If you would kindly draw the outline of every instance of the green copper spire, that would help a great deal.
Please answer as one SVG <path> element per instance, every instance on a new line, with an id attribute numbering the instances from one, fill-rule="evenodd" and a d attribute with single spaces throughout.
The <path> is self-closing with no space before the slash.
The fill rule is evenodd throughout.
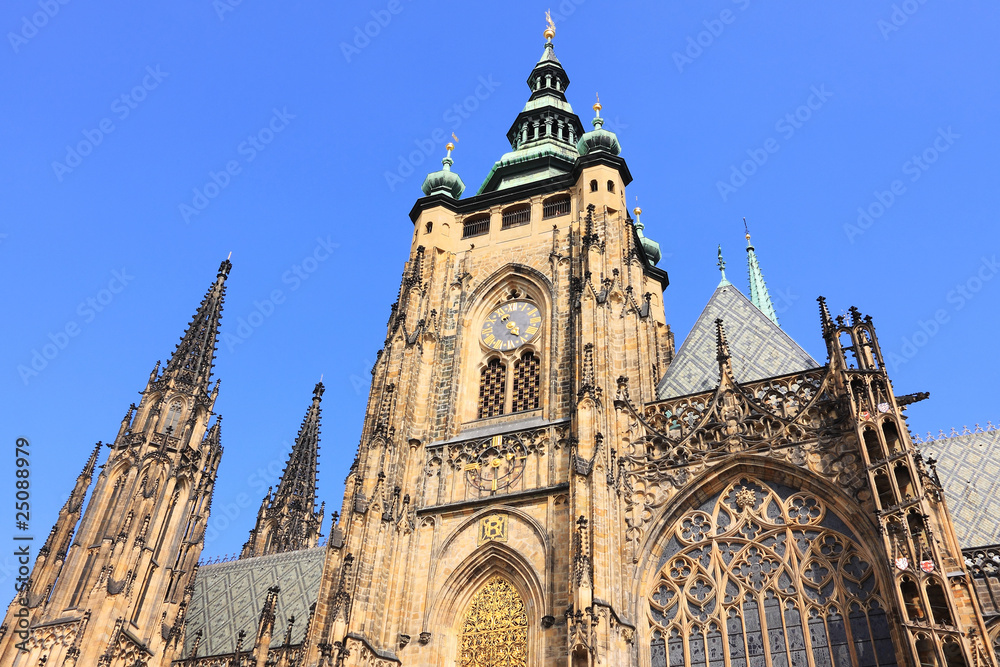
<path id="1" fill-rule="evenodd" d="M 511 149 L 496 162 L 478 190 L 477 194 L 502 190 L 565 175 L 571 173 L 580 154 L 577 149 L 578 140 L 586 131 L 565 96 L 570 83 L 570 78 L 554 52 L 555 27 L 548 15 L 542 56 L 531 71 L 526 82 L 530 92 L 528 100 L 506 134 Z"/>
<path id="2" fill-rule="evenodd" d="M 721 273 L 721 280 L 718 286 L 719 287 L 727 286 L 732 284 L 728 280 L 725 273 L 725 267 L 726 263 L 722 255 L 721 244 L 718 247 L 718 259 L 717 266 Z"/>
<path id="3" fill-rule="evenodd" d="M 751 303 L 764 313 L 769 319 L 777 325 L 778 319 L 759 265 L 754 246 L 750 242 L 751 237 L 744 218 L 746 232 L 749 281 Z"/>

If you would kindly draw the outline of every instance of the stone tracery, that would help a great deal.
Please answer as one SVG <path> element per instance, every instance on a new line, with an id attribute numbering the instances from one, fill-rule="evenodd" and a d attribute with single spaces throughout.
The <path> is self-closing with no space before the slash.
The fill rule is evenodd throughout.
<path id="1" fill-rule="evenodd" d="M 872 559 L 849 529 L 817 496 L 742 476 L 698 509 L 687 512 L 666 532 L 658 572 L 648 591 L 649 647 L 652 667 L 790 665 L 800 666 L 897 665 L 884 600 L 880 593 Z"/>

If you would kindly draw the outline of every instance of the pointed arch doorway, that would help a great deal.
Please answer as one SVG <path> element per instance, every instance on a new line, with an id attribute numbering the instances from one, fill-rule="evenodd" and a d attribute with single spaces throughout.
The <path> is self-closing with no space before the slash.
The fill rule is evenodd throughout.
<path id="1" fill-rule="evenodd" d="M 463 618 L 459 660 L 459 667 L 527 667 L 527 614 L 524 601 L 510 582 L 499 576 L 494 576 L 487 581 L 472 598 Z"/>

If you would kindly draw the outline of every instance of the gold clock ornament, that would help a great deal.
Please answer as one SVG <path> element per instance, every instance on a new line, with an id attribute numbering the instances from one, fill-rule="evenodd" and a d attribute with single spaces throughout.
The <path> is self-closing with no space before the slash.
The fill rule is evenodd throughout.
<path id="1" fill-rule="evenodd" d="M 490 349 L 503 352 L 512 350 L 532 340 L 537 337 L 541 328 L 542 318 L 538 308 L 530 302 L 524 301 L 511 301 L 499 307 L 488 316 L 483 323 L 481 331 L 481 339 L 484 345 Z"/>
<path id="2" fill-rule="evenodd" d="M 482 491 L 496 492 L 505 490 L 518 481 L 524 470 L 527 450 L 517 435 L 497 436 L 493 437 L 473 461 L 464 466 L 470 485 Z"/>

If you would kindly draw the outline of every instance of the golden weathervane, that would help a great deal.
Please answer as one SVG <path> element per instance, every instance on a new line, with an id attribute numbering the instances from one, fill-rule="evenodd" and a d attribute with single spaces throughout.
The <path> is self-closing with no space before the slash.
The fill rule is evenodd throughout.
<path id="1" fill-rule="evenodd" d="M 555 25 L 551 17 L 550 11 L 546 10 L 546 19 L 547 27 L 543 33 L 543 35 L 547 40 L 551 41 L 555 35 Z"/>

